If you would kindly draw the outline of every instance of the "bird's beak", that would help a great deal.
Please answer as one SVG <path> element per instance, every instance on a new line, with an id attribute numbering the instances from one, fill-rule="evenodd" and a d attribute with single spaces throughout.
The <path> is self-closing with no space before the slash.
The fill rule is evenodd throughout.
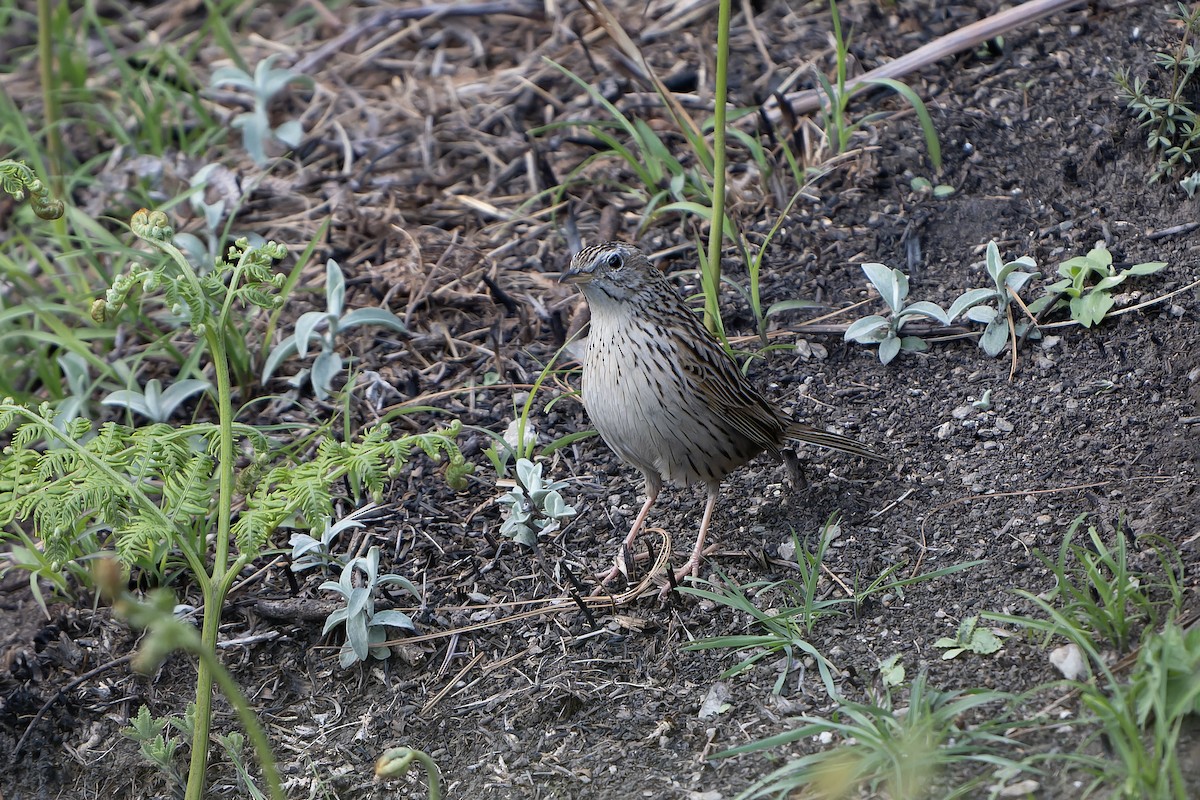
<path id="1" fill-rule="evenodd" d="M 586 283 L 592 280 L 595 266 L 592 262 L 580 264 L 573 260 L 570 266 L 564 271 L 560 277 L 559 282 L 567 284 L 579 284 Z"/>

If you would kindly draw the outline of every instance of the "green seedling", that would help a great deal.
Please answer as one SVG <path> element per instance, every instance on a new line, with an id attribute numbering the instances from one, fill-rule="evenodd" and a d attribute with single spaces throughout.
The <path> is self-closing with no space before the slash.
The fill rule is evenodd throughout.
<path id="1" fill-rule="evenodd" d="M 552 533 L 577 513 L 574 507 L 567 505 L 559 492 L 568 485 L 565 481 L 542 482 L 542 465 L 523 458 L 516 462 L 517 485 L 496 501 L 507 507 L 508 512 L 501 529 L 501 534 L 514 539 L 517 543 L 531 548 L 536 546 L 539 535 Z"/>
<path id="2" fill-rule="evenodd" d="M 1067 307 L 1072 318 L 1088 329 L 1103 320 L 1115 303 L 1111 291 L 1130 277 L 1154 274 L 1167 266 L 1166 262 L 1144 262 L 1119 271 L 1115 269 L 1111 254 L 1101 242 L 1086 255 L 1075 257 L 1061 263 L 1057 271 L 1062 279 L 1046 287 L 1046 295 L 1030 304 L 1029 311 L 1036 315 L 1046 311 Z"/>
<path id="3" fill-rule="evenodd" d="M 942 656 L 943 660 L 953 659 L 964 652 L 971 652 L 980 655 L 990 655 L 999 651 L 1003 645 L 1000 639 L 991 629 L 978 627 L 978 616 L 973 616 L 963 619 L 959 625 L 954 638 L 942 637 L 935 642 L 933 646 L 946 649 Z"/>
<path id="4" fill-rule="evenodd" d="M 1191 199 L 1200 184 L 1200 174 L 1197 170 L 1197 159 L 1200 155 L 1200 125 L 1194 105 L 1197 70 L 1200 66 L 1200 50 L 1194 45 L 1200 29 L 1200 7 L 1180 2 L 1174 17 L 1178 21 L 1179 41 L 1173 51 L 1155 53 L 1154 64 L 1162 70 L 1153 77 L 1132 76 L 1128 68 L 1122 67 L 1114 72 L 1113 77 L 1128 108 L 1135 113 L 1141 128 L 1145 131 L 1147 149 L 1158 158 L 1148 179 L 1150 183 L 1182 174 L 1179 184 Z M 1166 85 L 1159 89 L 1162 75 L 1168 76 Z"/>

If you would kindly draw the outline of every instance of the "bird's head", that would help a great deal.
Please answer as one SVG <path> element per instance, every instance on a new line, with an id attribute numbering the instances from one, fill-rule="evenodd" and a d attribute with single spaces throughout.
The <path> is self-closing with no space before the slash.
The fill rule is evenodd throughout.
<path id="1" fill-rule="evenodd" d="M 585 248 L 574 256 L 568 268 L 561 276 L 560 282 L 578 284 L 590 299 L 604 297 L 619 301 L 628 299 L 646 288 L 664 280 L 662 273 L 650 262 L 642 251 L 635 246 L 621 242 L 606 242 Z"/>

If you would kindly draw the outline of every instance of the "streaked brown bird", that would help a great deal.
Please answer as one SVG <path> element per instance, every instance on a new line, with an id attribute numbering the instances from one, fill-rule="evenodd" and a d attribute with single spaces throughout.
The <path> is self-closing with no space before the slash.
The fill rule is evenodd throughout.
<path id="1" fill-rule="evenodd" d="M 644 476 L 647 498 L 619 552 L 629 552 L 661 490 L 664 479 L 679 484 L 703 483 L 707 490 L 707 501 L 692 556 L 676 574 L 676 582 L 698 573 L 706 536 L 724 477 L 764 451 L 781 461 L 781 446 L 792 439 L 875 460 L 886 460 L 869 448 L 849 438 L 795 421 L 761 395 L 745 377 L 734 360 L 708 331 L 661 271 L 637 247 L 621 242 L 607 242 L 583 249 L 573 259 L 560 281 L 579 285 L 590 307 L 591 324 L 583 370 L 582 400 L 591 420 L 604 441 L 624 461 L 638 468 Z M 606 584 L 619 573 L 620 553 L 617 564 L 601 582 Z"/>

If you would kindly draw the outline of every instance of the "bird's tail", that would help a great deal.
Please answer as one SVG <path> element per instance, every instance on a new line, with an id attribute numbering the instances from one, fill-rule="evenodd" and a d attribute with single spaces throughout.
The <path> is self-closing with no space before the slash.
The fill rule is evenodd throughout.
<path id="1" fill-rule="evenodd" d="M 842 435 L 821 430 L 803 423 L 796 422 L 789 425 L 786 431 L 786 435 L 788 439 L 799 441 L 881 462 L 887 462 L 889 459 L 866 446 L 854 440 Z"/>

